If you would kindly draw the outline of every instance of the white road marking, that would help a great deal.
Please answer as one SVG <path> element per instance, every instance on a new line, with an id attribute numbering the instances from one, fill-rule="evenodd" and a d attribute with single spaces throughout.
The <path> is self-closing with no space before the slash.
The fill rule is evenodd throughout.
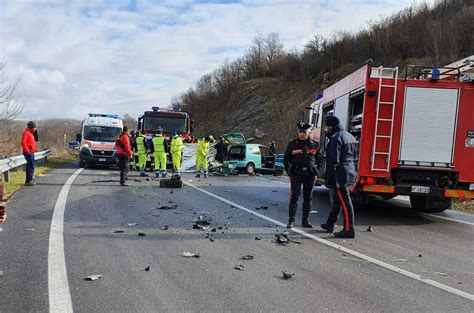
<path id="1" fill-rule="evenodd" d="M 442 216 L 436 214 L 424 213 L 416 212 L 419 213 L 421 215 L 442 219 L 454 222 L 456 222 L 468 225 L 474 226 L 474 222 L 471 222 L 453 218 Z M 410 202 L 409 198 L 407 197 L 400 197 L 400 196 L 395 199 L 397 200 L 402 200 L 400 201 Z"/>
<path id="2" fill-rule="evenodd" d="M 296 228 L 291 228 L 292 231 L 306 237 L 325 245 L 346 253 L 384 268 L 421 282 L 467 299 L 474 301 L 474 295 L 438 282 L 423 277 L 419 275 L 371 257 L 358 252 L 339 245 L 330 241 L 323 239 Z M 183 181 L 183 183 L 212 197 L 253 215 L 261 218 L 274 224 L 283 227 L 287 226 L 285 224 L 240 205 L 212 193 L 196 186 L 188 182 Z"/>
<path id="3" fill-rule="evenodd" d="M 81 167 L 71 175 L 64 185 L 58 197 L 55 207 L 52 219 L 49 241 L 48 260 L 48 283 L 49 305 L 50 312 L 62 312 L 64 313 L 73 312 L 71 297 L 69 289 L 64 250 L 63 221 L 68 193 L 73 182 L 83 169 Z"/>

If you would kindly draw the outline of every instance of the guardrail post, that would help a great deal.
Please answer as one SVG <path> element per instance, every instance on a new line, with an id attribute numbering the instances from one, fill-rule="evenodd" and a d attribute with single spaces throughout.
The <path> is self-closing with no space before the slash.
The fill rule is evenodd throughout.
<path id="1" fill-rule="evenodd" d="M 5 182 L 9 182 L 10 180 L 10 173 L 11 172 L 7 171 L 3 173 L 3 175 L 2 180 L 3 178 Z"/>
<path id="2" fill-rule="evenodd" d="M 3 175 L 0 175 L 0 223 L 3 223 L 6 219 L 6 213 L 7 209 L 5 192 L 5 188 L 4 184 Z"/>

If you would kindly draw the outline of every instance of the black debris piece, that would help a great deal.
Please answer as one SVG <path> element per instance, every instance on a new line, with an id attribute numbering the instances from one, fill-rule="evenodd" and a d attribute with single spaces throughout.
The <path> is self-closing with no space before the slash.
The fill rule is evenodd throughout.
<path id="1" fill-rule="evenodd" d="M 254 258 L 254 256 L 250 255 L 244 255 L 246 256 L 242 256 L 241 259 L 244 260 L 253 260 Z"/>
<path id="2" fill-rule="evenodd" d="M 256 235 L 255 240 L 261 240 L 261 238 L 257 236 Z"/>
<path id="3" fill-rule="evenodd" d="M 211 231 L 212 232 L 216 232 L 218 230 L 216 228 L 212 228 Z"/>
<path id="4" fill-rule="evenodd" d="M 289 242 L 288 238 L 286 236 L 282 236 L 282 234 L 275 234 L 276 239 L 275 239 L 277 243 L 284 245 L 288 244 Z"/>
<path id="5" fill-rule="evenodd" d="M 241 264 L 237 264 L 239 265 L 234 266 L 234 269 L 242 271 L 244 271 L 244 266 Z"/>
<path id="6" fill-rule="evenodd" d="M 230 205 L 230 208 L 237 208 L 233 205 Z"/>
<path id="7" fill-rule="evenodd" d="M 171 194 L 175 193 L 171 190 L 170 193 Z"/>
<path id="8" fill-rule="evenodd" d="M 197 219 L 193 221 L 193 228 L 196 229 L 207 230 L 211 227 L 209 225 L 212 220 L 212 218 L 208 216 L 204 215 L 200 215 Z"/>
<path id="9" fill-rule="evenodd" d="M 142 232 L 140 232 L 139 231 L 138 236 L 146 236 L 146 234 Z"/>
<path id="10" fill-rule="evenodd" d="M 283 278 L 285 279 L 289 279 L 294 278 L 292 277 L 296 274 L 295 273 L 291 273 L 287 271 L 282 271 Z"/>
<path id="11" fill-rule="evenodd" d="M 162 206 L 157 208 L 157 209 L 162 210 L 170 210 L 177 209 L 177 205 L 172 205 L 174 206 Z"/>
<path id="12" fill-rule="evenodd" d="M 220 226 L 216 229 L 218 230 L 222 230 L 223 228 L 224 227 Z"/>
<path id="13" fill-rule="evenodd" d="M 272 190 L 272 192 L 279 192 L 276 190 Z"/>
<path id="14" fill-rule="evenodd" d="M 167 225 L 162 226 L 160 229 L 163 230 L 168 230 L 169 226 Z"/>
<path id="15" fill-rule="evenodd" d="M 121 230 L 116 230 L 111 233 L 125 233 L 125 231 Z"/>
<path id="16" fill-rule="evenodd" d="M 372 226 L 370 226 L 367 228 L 367 232 L 372 232 Z"/>
<path id="17" fill-rule="evenodd" d="M 422 257 L 422 254 L 419 254 L 418 257 Z"/>
<path id="18" fill-rule="evenodd" d="M 84 279 L 84 280 L 93 281 L 100 279 L 103 276 L 99 274 L 95 275 L 91 275 L 85 278 Z"/>
<path id="19" fill-rule="evenodd" d="M 259 207 L 255 207 L 256 210 L 261 210 L 259 209 L 263 210 L 267 210 L 268 208 L 268 206 L 261 206 Z"/>
<path id="20" fill-rule="evenodd" d="M 145 269 L 145 271 L 150 271 L 150 266 L 147 266 Z"/>

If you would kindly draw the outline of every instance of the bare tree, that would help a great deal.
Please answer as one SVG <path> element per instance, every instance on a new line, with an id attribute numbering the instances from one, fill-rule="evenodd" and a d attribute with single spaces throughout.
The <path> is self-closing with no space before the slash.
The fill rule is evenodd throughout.
<path id="1" fill-rule="evenodd" d="M 10 154 L 12 150 L 12 137 L 14 129 L 14 120 L 22 112 L 22 106 L 19 102 L 17 92 L 16 92 L 19 81 L 18 79 L 12 81 L 5 72 L 6 64 L 3 62 L 0 63 L 0 155 Z"/>

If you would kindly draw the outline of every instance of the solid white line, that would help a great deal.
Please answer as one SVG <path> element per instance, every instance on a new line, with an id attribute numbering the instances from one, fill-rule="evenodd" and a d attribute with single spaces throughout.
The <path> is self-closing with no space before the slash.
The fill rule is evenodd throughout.
<path id="1" fill-rule="evenodd" d="M 456 222 L 468 225 L 474 226 L 474 222 L 471 222 L 457 219 L 443 216 L 438 215 L 434 214 L 417 212 L 418 213 L 421 215 L 442 219 L 454 222 Z M 408 202 L 411 200 L 404 198 L 398 198 L 395 200 L 399 200 L 403 201 Z"/>
<path id="2" fill-rule="evenodd" d="M 463 224 L 474 226 L 474 223 L 472 222 L 465 221 L 453 218 L 445 217 L 446 216 L 441 216 L 434 214 L 423 213 L 422 215 L 425 215 L 431 217 L 442 219 L 454 222 L 462 223 Z"/>
<path id="3" fill-rule="evenodd" d="M 81 167 L 72 174 L 63 186 L 56 203 L 52 219 L 49 241 L 48 262 L 48 283 L 49 305 L 50 312 L 65 312 L 63 313 L 73 312 L 72 304 L 67 275 L 64 251 L 63 221 L 68 193 L 73 182 L 83 169 Z"/>
<path id="4" fill-rule="evenodd" d="M 419 275 L 397 267 L 347 248 L 327 240 L 318 237 L 296 228 L 291 228 L 292 231 L 325 245 L 354 256 L 389 270 L 424 283 L 470 300 L 474 301 L 474 295 L 429 279 L 423 277 Z M 184 182 L 185 184 L 198 190 L 214 198 L 240 209 L 241 210 L 268 221 L 282 227 L 287 225 L 283 223 L 261 214 L 221 197 L 198 187 L 188 182 Z"/>

